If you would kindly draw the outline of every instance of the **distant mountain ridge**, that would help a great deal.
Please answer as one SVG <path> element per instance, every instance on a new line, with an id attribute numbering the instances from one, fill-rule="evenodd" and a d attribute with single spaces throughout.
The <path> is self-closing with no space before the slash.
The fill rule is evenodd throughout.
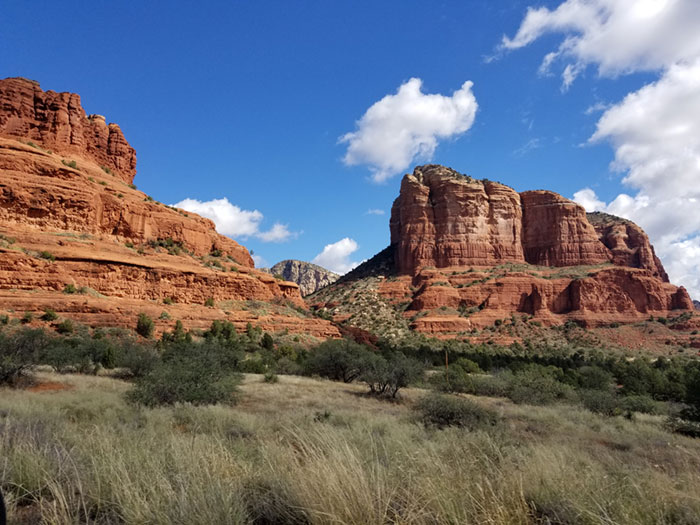
<path id="1" fill-rule="evenodd" d="M 315 264 L 298 260 L 284 260 L 277 263 L 269 269 L 262 269 L 272 274 L 281 276 L 286 281 L 290 281 L 299 285 L 300 291 L 303 296 L 311 294 L 333 283 L 341 276 Z"/>
<path id="2" fill-rule="evenodd" d="M 693 299 L 693 304 L 696 310 L 700 310 L 700 301 L 694 300 Z"/>

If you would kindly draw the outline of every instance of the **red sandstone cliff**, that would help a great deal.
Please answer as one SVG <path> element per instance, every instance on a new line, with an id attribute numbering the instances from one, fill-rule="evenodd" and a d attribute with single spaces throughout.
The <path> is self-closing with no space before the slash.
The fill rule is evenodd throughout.
<path id="1" fill-rule="evenodd" d="M 390 221 L 391 247 L 330 286 L 317 297 L 315 307 L 329 309 L 348 322 L 364 319 L 363 312 L 355 312 L 352 305 L 363 303 L 356 290 L 364 290 L 397 307 L 413 329 L 434 335 L 459 337 L 518 315 L 532 316 L 536 321 L 548 325 L 562 324 L 570 320 L 593 326 L 643 321 L 651 316 L 670 316 L 673 310 L 692 310 L 693 305 L 685 289 L 671 284 L 646 235 L 637 225 L 619 218 L 586 213 L 581 206 L 553 192 L 537 190 L 519 193 L 499 183 L 476 180 L 445 167 L 430 165 L 418 167 L 403 179 L 399 196 L 394 202 Z M 362 285 L 354 286 L 353 281 L 363 281 Z"/>
<path id="2" fill-rule="evenodd" d="M 56 153 L 66 154 L 92 161 L 96 164 L 112 170 L 119 179 L 132 183 L 136 170 L 136 152 L 127 142 L 118 125 L 113 123 L 107 124 L 104 117 L 100 115 L 86 115 L 81 105 L 80 95 L 72 93 L 58 93 L 51 91 L 44 92 L 36 82 L 21 78 L 9 78 L 0 81 L 0 136 L 5 137 L 18 138 L 40 144 Z"/>
<path id="3" fill-rule="evenodd" d="M 597 232 L 587 219 L 583 208 L 553 192 L 543 191 L 530 191 L 519 194 L 512 189 L 499 183 L 476 180 L 445 167 L 430 165 L 418 167 L 402 181 L 400 196 L 394 202 L 390 221 L 391 241 L 396 247 L 396 265 L 400 273 L 410 273 L 427 266 L 442 267 L 472 265 L 493 265 L 507 262 L 551 266 L 571 266 L 603 263 L 612 260 L 611 252 L 599 241 Z"/>
<path id="4" fill-rule="evenodd" d="M 165 310 L 188 327 L 201 327 L 217 318 L 226 318 L 244 328 L 247 321 L 271 331 L 284 329 L 325 337 L 339 335 L 337 329 L 326 321 L 304 316 L 284 305 L 287 301 L 303 307 L 298 284 L 278 280 L 255 268 L 248 251 L 233 240 L 216 233 L 213 222 L 193 214 L 163 205 L 137 190 L 132 183 L 137 157 L 115 124 L 106 125 L 103 118 L 86 117 L 77 94 L 43 92 L 36 83 L 22 79 L 0 79 L 0 311 L 39 311 L 47 307 L 74 319 L 91 324 L 133 326 L 140 310 L 158 316 Z M 61 293 L 69 285 L 87 292 L 79 295 Z M 266 308 L 248 308 L 246 301 L 264 301 Z M 213 300 L 216 308 L 205 308 L 207 300 Z"/>

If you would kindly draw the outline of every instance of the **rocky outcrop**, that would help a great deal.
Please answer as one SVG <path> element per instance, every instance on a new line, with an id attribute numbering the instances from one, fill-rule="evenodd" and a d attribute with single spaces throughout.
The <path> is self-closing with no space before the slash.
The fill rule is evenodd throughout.
<path id="1" fill-rule="evenodd" d="M 362 296 L 375 296 L 394 307 L 413 330 L 441 337 L 468 337 L 481 330 L 529 318 L 539 326 L 561 325 L 571 320 L 588 327 L 645 322 L 650 316 L 671 318 L 694 308 L 686 289 L 671 284 L 646 235 L 637 225 L 616 217 L 585 213 L 585 209 L 553 192 L 538 190 L 518 193 L 502 184 L 474 179 L 442 166 L 421 166 L 403 178 L 400 194 L 391 209 L 391 246 L 311 298 L 314 307 L 335 316 L 337 320 L 368 329 L 378 326 L 384 332 L 405 333 L 402 321 L 382 313 L 382 324 L 372 323 L 379 313 L 372 311 L 368 322 Z"/>
<path id="2" fill-rule="evenodd" d="M 553 192 L 539 190 L 520 193 L 521 204 L 523 212 L 522 233 L 525 262 L 536 265 L 561 267 L 566 266 L 593 265 L 609 262 L 611 257 L 607 249 L 601 243 L 595 230 L 587 220 L 585 210 L 579 205 Z"/>
<path id="3" fill-rule="evenodd" d="M 647 269 L 654 276 L 665 282 L 670 282 L 661 262 L 656 255 L 648 237 L 642 229 L 631 221 L 601 212 L 587 213 L 588 221 L 592 224 L 596 231 L 599 239 L 611 253 L 613 262 L 618 265 Z"/>
<path id="4" fill-rule="evenodd" d="M 296 260 L 285 260 L 278 263 L 266 270 L 271 274 L 284 280 L 296 283 L 299 287 L 302 296 L 309 295 L 326 286 L 336 281 L 341 276 L 312 263 Z"/>
<path id="5" fill-rule="evenodd" d="M 519 194 L 507 186 L 486 180 L 477 180 L 441 166 L 430 165 L 418 167 L 402 181 L 400 196 L 394 202 L 390 221 L 391 241 L 396 247 L 396 264 L 399 272 L 409 274 L 427 266 L 435 267 L 496 265 L 508 262 L 552 266 L 569 266 L 595 264 L 610 261 L 612 257 L 607 248 L 599 241 L 597 232 L 587 220 L 583 208 L 553 192 L 543 191 L 530 191 Z"/>
<path id="6" fill-rule="evenodd" d="M 391 243 L 396 246 L 395 261 L 399 272 L 410 274 L 421 268 L 429 266 L 442 267 L 472 265 L 494 265 L 506 261 L 524 261 L 522 238 L 522 210 L 518 193 L 508 187 L 487 181 L 478 181 L 445 167 L 432 165 L 419 167 L 402 179 L 400 195 L 393 203 L 390 222 Z"/>
<path id="7" fill-rule="evenodd" d="M 178 309 L 186 327 L 200 327 L 202 320 L 223 319 L 263 326 L 271 330 L 286 330 L 323 337 L 339 337 L 339 331 L 331 323 L 302 313 L 305 306 L 296 283 L 277 279 L 255 268 L 248 250 L 231 239 L 218 234 L 212 221 L 158 202 L 136 189 L 131 182 L 135 169 L 135 155 L 119 131 L 119 141 L 101 132 L 103 120 L 84 117 L 78 95 L 42 92 L 37 85 L 26 80 L 10 79 L 0 82 L 0 284 L 0 310 L 4 314 L 51 308 L 60 314 L 89 324 L 133 326 L 140 310 L 160 314 L 167 309 Z M 251 313 L 250 301 L 266 305 L 257 316 Z"/>
<path id="8" fill-rule="evenodd" d="M 35 143 L 55 153 L 89 160 L 100 166 L 113 172 L 117 178 L 128 183 L 132 183 L 136 170 L 136 152 L 127 142 L 119 126 L 113 123 L 107 124 L 104 115 L 87 115 L 81 105 L 80 95 L 72 93 L 58 93 L 51 91 L 44 92 L 37 82 L 21 78 L 8 78 L 0 80 L 0 136 L 20 139 L 26 142 Z"/>

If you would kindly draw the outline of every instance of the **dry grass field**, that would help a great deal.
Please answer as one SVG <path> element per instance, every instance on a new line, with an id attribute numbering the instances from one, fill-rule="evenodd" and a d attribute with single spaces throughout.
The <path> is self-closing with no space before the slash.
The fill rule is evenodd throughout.
<path id="1" fill-rule="evenodd" d="M 8 500 L 10 523 L 91 523 L 224 524 L 229 523 L 400 524 L 537 524 L 700 524 L 700 441 L 668 433 L 661 417 L 608 418 L 571 406 L 534 407 L 491 398 L 474 398 L 475 402 L 496 409 L 501 422 L 479 430 L 425 428 L 418 420 L 413 405 L 425 392 L 408 388 L 397 403 L 366 397 L 364 386 L 282 375 L 277 383 L 266 383 L 257 375 L 245 376 L 238 405 L 198 407 L 187 405 L 150 409 L 126 404 L 123 394 L 131 385 L 106 377 L 41 373 L 37 377 L 50 387 L 27 390 L 0 390 L 0 479 Z"/>

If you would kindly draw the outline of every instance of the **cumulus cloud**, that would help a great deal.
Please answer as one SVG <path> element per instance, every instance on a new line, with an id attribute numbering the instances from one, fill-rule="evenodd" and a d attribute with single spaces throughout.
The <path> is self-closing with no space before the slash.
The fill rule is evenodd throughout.
<path id="1" fill-rule="evenodd" d="M 605 207 L 605 203 L 599 199 L 594 191 L 589 188 L 585 188 L 574 193 L 573 200 L 582 206 L 587 212 L 602 211 Z"/>
<path id="2" fill-rule="evenodd" d="M 350 259 L 351 254 L 358 250 L 358 246 L 357 242 L 350 238 L 346 237 L 334 243 L 326 245 L 321 253 L 318 254 L 312 261 L 312 262 L 341 275 L 348 272 L 360 264 L 359 262 L 352 262 Z"/>
<path id="3" fill-rule="evenodd" d="M 588 210 L 601 210 L 633 220 L 647 231 L 673 282 L 685 285 L 693 297 L 700 297 L 700 159 L 700 30 L 700 3 L 695 0 L 567 0 L 554 10 L 543 8 L 529 9 L 514 38 L 503 37 L 502 48 L 516 49 L 527 45 L 545 33 L 564 33 L 564 40 L 556 50 L 545 56 L 542 69 L 546 71 L 560 58 L 579 72 L 589 64 L 597 65 L 599 74 L 610 76 L 641 71 L 657 71 L 658 79 L 629 94 L 622 101 L 605 108 L 588 143 L 609 142 L 616 155 L 610 169 L 624 174 L 622 181 L 632 191 L 617 196 L 609 203 L 602 202 L 589 187 L 575 193 L 574 198 Z"/>
<path id="4" fill-rule="evenodd" d="M 422 79 L 412 78 L 400 86 L 396 94 L 387 95 L 370 107 L 356 124 L 357 130 L 346 134 L 339 139 L 340 143 L 347 144 L 347 150 L 343 160 L 346 165 L 368 164 L 372 173 L 374 182 L 382 182 L 408 168 L 415 159 L 430 160 L 440 140 L 458 136 L 472 127 L 478 105 L 472 90 L 473 82 L 467 81 L 450 96 L 422 93 Z"/>
<path id="5" fill-rule="evenodd" d="M 257 210 L 244 210 L 233 204 L 226 198 L 203 201 L 187 198 L 173 205 L 184 210 L 189 211 L 210 219 L 214 222 L 219 233 L 231 237 L 245 239 L 251 237 L 255 237 L 265 242 L 284 242 L 298 235 L 294 232 L 289 231 L 288 226 L 276 222 L 269 231 L 261 231 L 260 227 L 264 217 L 262 213 Z"/>
<path id="6" fill-rule="evenodd" d="M 540 72 L 547 73 L 555 62 L 559 60 L 566 62 L 562 75 L 564 87 L 568 87 L 588 64 L 597 64 L 599 74 L 603 76 L 614 76 L 635 71 L 652 71 L 666 68 L 669 64 L 692 59 L 700 54 L 700 4 L 695 0 L 567 0 L 553 10 L 543 7 L 529 8 L 515 36 L 511 38 L 504 36 L 501 43 L 501 50 L 511 50 L 525 47 L 546 33 L 560 33 L 566 36 L 557 49 L 544 56 Z"/>
<path id="7" fill-rule="evenodd" d="M 267 231 L 257 233 L 257 237 L 266 242 L 284 242 L 299 235 L 295 232 L 291 232 L 288 228 L 288 226 L 280 223 L 275 223 L 271 229 Z"/>

